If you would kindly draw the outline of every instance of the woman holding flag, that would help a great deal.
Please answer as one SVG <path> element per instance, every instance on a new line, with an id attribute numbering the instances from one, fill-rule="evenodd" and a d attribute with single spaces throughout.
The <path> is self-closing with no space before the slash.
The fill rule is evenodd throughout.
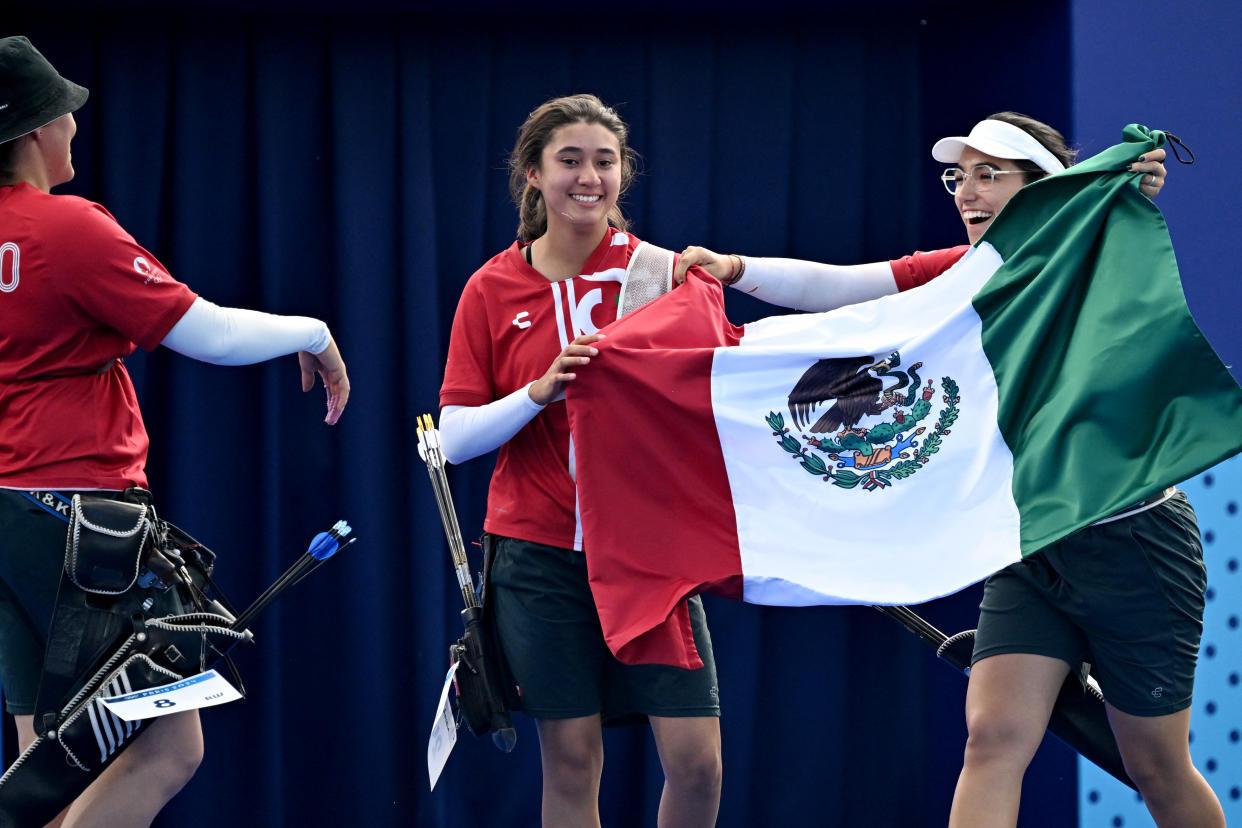
<path id="1" fill-rule="evenodd" d="M 1149 497 L 991 576 L 986 582 L 968 684 L 966 710 L 969 737 L 950 816 L 950 827 L 1015 826 L 1024 773 L 1043 737 L 1060 688 L 1071 671 L 1084 675 L 1088 663 L 1106 695 L 1106 711 L 1126 768 L 1158 826 L 1225 826 L 1218 798 L 1191 762 L 1188 745 L 1191 697 L 1203 616 L 1206 575 L 1194 512 L 1183 493 L 1170 489 Z M 810 311 L 824 311 L 917 287 L 946 272 L 970 249 L 966 245 L 945 250 L 920 252 L 889 262 L 840 266 L 785 259 L 745 258 L 690 246 L 681 255 L 673 278 L 680 282 L 686 269 L 695 264 L 730 286 L 775 304 Z M 942 175 L 973 246 L 1020 187 L 1065 169 L 1076 160 L 1059 131 L 1017 113 L 1001 112 L 978 123 L 968 136 L 944 138 L 933 146 L 933 158 L 952 165 Z M 1127 168 L 1140 176 L 1140 191 L 1153 198 L 1163 187 L 1165 150 L 1157 148 Z"/>
<path id="2" fill-rule="evenodd" d="M 599 826 L 598 795 L 604 757 L 601 726 L 644 715 L 649 720 L 666 778 L 657 821 L 660 826 L 714 826 L 721 792 L 719 704 L 712 648 L 699 597 L 690 598 L 687 607 L 702 668 L 622 665 L 607 649 L 590 589 L 577 517 L 573 459 L 563 390 L 592 362 L 599 330 L 616 318 L 622 277 L 638 242 L 616 204 L 633 177 L 634 155 L 627 142 L 628 128 L 618 115 L 592 95 L 575 95 L 546 101 L 527 117 L 510 156 L 510 189 L 520 213 L 519 240 L 484 264 L 467 282 L 455 315 L 441 397 L 440 437 L 446 459 L 456 464 L 499 448 L 484 525 L 493 550 L 487 602 L 495 620 L 502 651 L 520 689 L 522 709 L 536 720 L 541 749 L 543 825 Z"/>

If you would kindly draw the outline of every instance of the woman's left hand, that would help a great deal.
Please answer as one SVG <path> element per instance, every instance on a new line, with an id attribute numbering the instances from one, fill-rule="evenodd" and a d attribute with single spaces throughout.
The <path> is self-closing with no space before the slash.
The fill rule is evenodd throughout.
<path id="1" fill-rule="evenodd" d="M 1163 163 L 1166 157 L 1166 152 L 1162 147 L 1147 153 L 1129 166 L 1130 171 L 1143 173 L 1140 182 L 1140 190 L 1144 195 L 1154 199 L 1164 185 L 1167 171 Z"/>
<path id="2" fill-rule="evenodd" d="M 327 395 L 327 412 L 324 422 L 333 426 L 339 419 L 348 401 L 350 390 L 350 385 L 345 365 L 335 342 L 331 341 L 327 349 L 317 355 L 304 350 L 298 353 L 301 372 L 302 388 L 304 392 L 313 390 L 316 375 L 322 378 Z"/>

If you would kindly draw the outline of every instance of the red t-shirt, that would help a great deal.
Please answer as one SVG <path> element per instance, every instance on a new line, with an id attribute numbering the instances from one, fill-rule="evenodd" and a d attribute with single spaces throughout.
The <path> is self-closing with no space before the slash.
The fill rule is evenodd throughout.
<path id="1" fill-rule="evenodd" d="M 920 251 L 890 262 L 898 290 L 905 291 L 924 284 L 940 275 L 954 265 L 970 248 L 969 244 L 951 248 L 927 252 Z"/>
<path id="2" fill-rule="evenodd" d="M 0 424 L 0 487 L 42 489 L 117 489 L 146 484 L 145 468 L 148 439 L 129 374 L 119 360 L 139 347 L 154 350 L 194 301 L 195 293 L 171 277 L 155 257 L 138 245 L 102 206 L 74 196 L 51 195 L 25 183 L 0 188 Z"/>
<path id="3" fill-rule="evenodd" d="M 583 274 L 561 282 L 550 282 L 524 260 L 523 245 L 517 242 L 484 264 L 467 282 L 455 313 L 440 405 L 481 406 L 501 398 L 543 376 L 555 357 L 577 336 L 595 332 L 615 320 L 621 283 L 629 259 L 639 240 L 612 227 L 583 267 Z M 570 474 L 570 436 L 565 401 L 552 402 L 500 448 L 490 487 L 484 529 L 493 533 L 564 548 L 581 548 L 581 539 L 576 517 L 576 490 Z"/>

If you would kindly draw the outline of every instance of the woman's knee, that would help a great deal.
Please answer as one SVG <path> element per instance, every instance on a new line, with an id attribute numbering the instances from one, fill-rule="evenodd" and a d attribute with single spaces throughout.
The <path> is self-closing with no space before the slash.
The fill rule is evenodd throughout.
<path id="1" fill-rule="evenodd" d="M 994 761 L 1005 761 L 1024 766 L 1029 763 L 1041 743 L 1046 726 L 1002 710 L 968 710 L 967 718 L 968 738 L 966 746 L 966 758 L 967 762 Z"/>
<path id="2" fill-rule="evenodd" d="M 543 749 L 542 763 L 545 769 L 560 776 L 579 777 L 586 779 L 597 778 L 602 770 L 603 758 L 601 753 L 585 747 L 568 749 L 562 745 L 558 750 Z"/>
<path id="3" fill-rule="evenodd" d="M 1069 664 L 1061 659 L 1026 653 L 1003 653 L 979 659 L 971 669 L 966 698 L 966 722 L 969 734 L 966 751 L 966 761 L 1002 761 L 1025 768 L 1042 741 L 1055 700 L 1069 670 Z"/>
<path id="4" fill-rule="evenodd" d="M 722 782 L 722 763 L 720 751 L 704 745 L 701 749 L 690 751 L 683 751 L 671 758 L 665 769 L 665 775 L 668 783 L 683 790 L 699 790 L 706 791 L 719 790 Z"/>
<path id="5" fill-rule="evenodd" d="M 722 774 L 722 756 L 718 725 L 715 720 L 684 720 L 668 722 L 656 722 L 658 729 L 657 745 L 666 779 L 670 785 L 687 790 L 711 790 L 720 788 Z"/>
<path id="6" fill-rule="evenodd" d="M 1122 751 L 1123 763 L 1127 773 L 1146 798 L 1153 798 L 1169 786 L 1180 788 L 1186 786 L 1188 778 L 1196 774 L 1188 749 L 1183 746 L 1170 746 L 1150 744 L 1139 750 L 1130 749 Z"/>
<path id="7" fill-rule="evenodd" d="M 170 762 L 170 776 L 173 777 L 172 781 L 179 785 L 184 785 L 197 771 L 201 765 L 205 754 L 205 745 L 200 731 L 195 738 L 185 740 Z"/>
<path id="8" fill-rule="evenodd" d="M 575 761 L 572 756 L 564 754 L 549 755 L 545 752 L 542 758 L 543 785 L 546 791 L 556 791 L 560 796 L 572 799 L 593 800 L 598 796 L 599 785 L 602 777 L 602 760 L 596 761 L 594 756 L 584 756 L 582 761 Z"/>
<path id="9" fill-rule="evenodd" d="M 601 736 L 597 722 L 591 721 L 565 720 L 561 721 L 541 721 L 539 725 L 542 768 L 546 779 L 554 780 L 561 787 L 580 788 L 596 785 L 602 773 L 604 756 Z"/>
<path id="10" fill-rule="evenodd" d="M 136 742 L 131 750 L 138 754 L 134 758 L 142 767 L 143 774 L 154 783 L 175 793 L 195 774 L 202 762 L 205 750 L 203 735 L 197 714 L 187 713 L 154 722 L 147 734 Z"/>
<path id="11" fill-rule="evenodd" d="M 1146 799 L 1156 799 L 1163 788 L 1169 784 L 1171 780 L 1177 780 L 1179 785 L 1181 775 L 1176 767 L 1163 768 L 1157 763 L 1144 760 L 1131 759 L 1123 762 L 1127 773 L 1136 786 Z"/>
<path id="12" fill-rule="evenodd" d="M 1170 785 L 1185 786 L 1198 773 L 1194 769 L 1189 749 L 1189 708 L 1174 713 L 1157 716 L 1140 716 L 1121 712 L 1110 705 L 1108 709 L 1109 719 L 1127 772 L 1138 787 L 1148 796 Z"/>

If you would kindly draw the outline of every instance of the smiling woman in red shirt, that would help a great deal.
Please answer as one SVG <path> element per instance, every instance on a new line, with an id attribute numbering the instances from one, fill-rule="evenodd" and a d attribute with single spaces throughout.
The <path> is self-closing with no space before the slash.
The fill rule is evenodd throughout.
<path id="1" fill-rule="evenodd" d="M 519 239 L 476 271 L 467 283 L 456 310 L 441 395 L 441 439 L 446 458 L 456 464 L 499 448 L 484 525 L 494 551 L 486 610 L 494 615 L 503 654 L 521 690 L 521 708 L 537 721 L 543 772 L 543 825 L 599 827 L 598 797 L 604 758 L 601 726 L 644 718 L 650 723 L 665 776 L 657 823 L 664 828 L 715 825 L 722 788 L 718 693 L 710 640 L 700 598 L 690 598 L 687 609 L 703 666 L 694 671 L 656 665 L 625 666 L 607 649 L 588 581 L 577 512 L 572 447 L 563 390 L 584 370 L 608 370 L 594 363 L 598 331 L 617 318 L 622 279 L 638 243 L 616 203 L 634 173 L 625 122 L 593 95 L 574 95 L 546 102 L 529 114 L 510 158 L 511 190 L 520 212 Z"/>

